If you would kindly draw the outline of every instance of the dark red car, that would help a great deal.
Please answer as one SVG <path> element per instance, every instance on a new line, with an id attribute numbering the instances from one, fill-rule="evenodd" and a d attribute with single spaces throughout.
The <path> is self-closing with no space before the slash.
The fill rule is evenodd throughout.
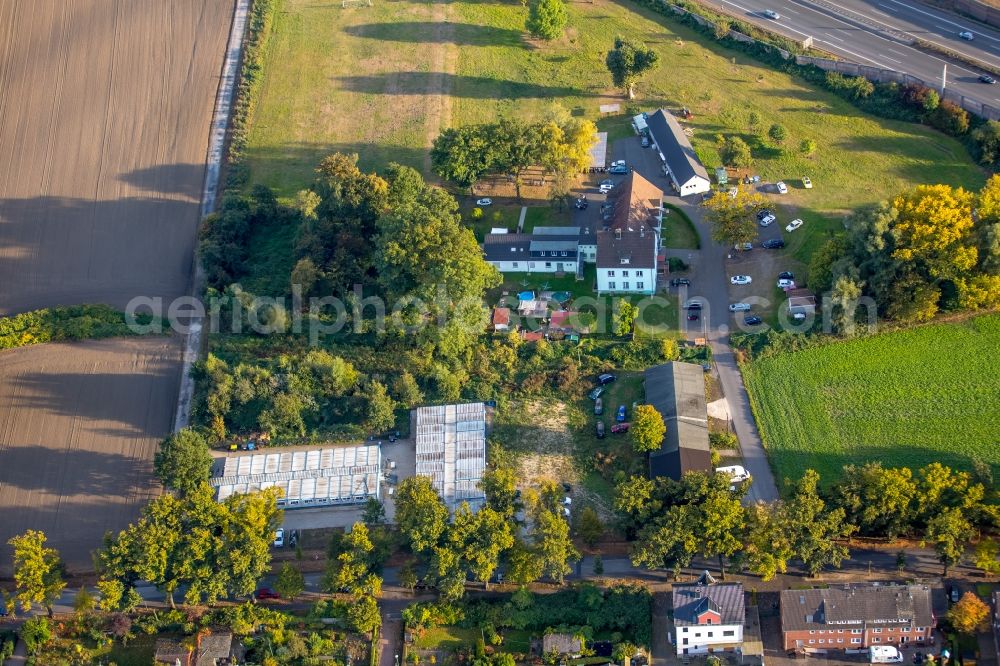
<path id="1" fill-rule="evenodd" d="M 258 600 L 277 599 L 282 598 L 278 594 L 271 589 L 264 587 L 266 588 L 261 588 L 256 591 L 255 595 Z"/>
<path id="2" fill-rule="evenodd" d="M 611 428 L 611 432 L 614 434 L 619 434 L 627 432 L 629 430 L 630 424 L 628 423 L 615 423 Z"/>

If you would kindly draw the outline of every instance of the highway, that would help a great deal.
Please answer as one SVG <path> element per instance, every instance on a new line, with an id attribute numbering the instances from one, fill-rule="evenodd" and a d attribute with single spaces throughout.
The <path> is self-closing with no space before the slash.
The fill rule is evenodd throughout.
<path id="1" fill-rule="evenodd" d="M 712 0 L 708 4 L 724 9 L 728 13 L 796 40 L 812 37 L 815 47 L 851 62 L 904 72 L 920 79 L 930 86 L 940 89 L 942 74 L 946 60 L 941 56 L 907 45 L 907 40 L 920 39 L 1000 67 L 1000 30 L 987 30 L 956 15 L 931 9 L 909 0 Z M 951 61 L 948 65 L 947 88 L 986 104 L 1000 106 L 1000 86 L 981 83 L 977 78 L 984 70 Z M 967 29 L 974 33 L 972 42 L 958 38 L 958 33 Z M 768 19 L 762 13 L 771 9 L 781 16 L 776 20 Z"/>

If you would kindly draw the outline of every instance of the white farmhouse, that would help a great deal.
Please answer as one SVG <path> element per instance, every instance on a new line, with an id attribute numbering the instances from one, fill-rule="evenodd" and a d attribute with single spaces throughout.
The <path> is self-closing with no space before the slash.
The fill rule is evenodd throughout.
<path id="1" fill-rule="evenodd" d="M 659 109 L 647 118 L 648 130 L 654 146 L 663 162 L 664 172 L 669 176 L 676 191 L 682 196 L 710 192 L 711 186 L 707 171 L 698 159 L 688 139 L 674 116 L 663 109 Z"/>

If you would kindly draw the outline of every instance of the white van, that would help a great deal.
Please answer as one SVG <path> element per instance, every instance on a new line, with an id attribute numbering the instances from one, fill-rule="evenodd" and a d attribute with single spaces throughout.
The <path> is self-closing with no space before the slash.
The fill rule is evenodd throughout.
<path id="1" fill-rule="evenodd" d="M 733 484 L 737 484 L 749 479 L 750 479 L 750 475 L 744 467 L 739 465 L 738 465 L 715 468 L 717 473 L 723 473 L 729 475 Z"/>
<path id="2" fill-rule="evenodd" d="M 872 646 L 869 648 L 870 652 L 870 663 L 903 663 L 903 656 L 895 646 L 885 646 Z"/>

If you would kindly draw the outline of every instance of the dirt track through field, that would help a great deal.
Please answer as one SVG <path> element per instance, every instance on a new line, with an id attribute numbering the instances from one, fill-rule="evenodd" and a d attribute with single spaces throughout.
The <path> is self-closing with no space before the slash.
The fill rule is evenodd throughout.
<path id="1" fill-rule="evenodd" d="M 209 130 L 235 0 L 8 0 L 0 4 L 0 316 L 57 304 L 100 302 L 122 307 L 138 295 L 172 299 L 189 291 Z M 43 529 L 73 569 L 90 569 L 90 551 L 99 545 L 105 529 L 122 529 L 157 489 L 149 473 L 156 442 L 168 432 L 177 398 L 181 341 L 176 337 L 26 348 L 0 353 L 0 574 L 10 569 L 6 539 L 27 528 Z"/>

